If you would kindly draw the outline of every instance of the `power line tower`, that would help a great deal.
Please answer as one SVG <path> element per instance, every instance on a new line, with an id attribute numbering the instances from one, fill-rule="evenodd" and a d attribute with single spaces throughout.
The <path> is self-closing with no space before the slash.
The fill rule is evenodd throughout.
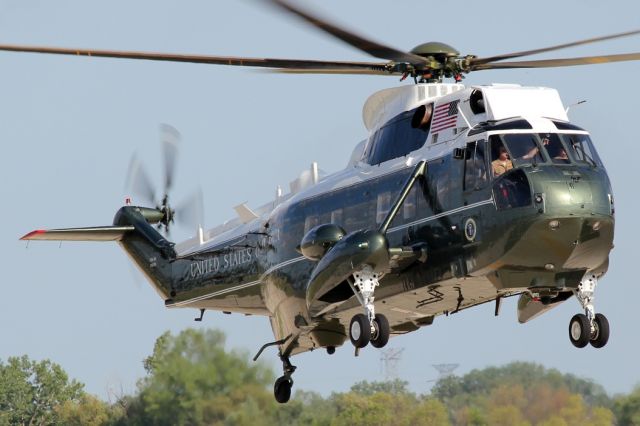
<path id="1" fill-rule="evenodd" d="M 439 373 L 439 374 L 437 378 L 432 380 L 429 380 L 429 382 L 436 382 L 442 379 L 450 376 L 453 375 L 453 371 L 459 367 L 459 364 L 453 363 L 449 363 L 451 364 L 434 364 L 433 366 Z"/>
<path id="2" fill-rule="evenodd" d="M 381 372 L 384 375 L 385 381 L 392 381 L 398 379 L 398 365 L 401 359 L 402 353 L 404 350 L 404 348 L 390 348 L 380 352 Z"/>

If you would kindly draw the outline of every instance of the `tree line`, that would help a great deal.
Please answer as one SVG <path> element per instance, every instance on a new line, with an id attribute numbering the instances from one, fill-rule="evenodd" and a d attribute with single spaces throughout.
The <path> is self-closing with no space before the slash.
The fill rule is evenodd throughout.
<path id="1" fill-rule="evenodd" d="M 552 426 L 575 425 L 640 425 L 640 386 L 627 395 L 609 396 L 600 384 L 536 364 L 519 362 L 472 371 L 462 376 L 449 376 L 438 381 L 428 394 L 410 392 L 405 381 L 355 383 L 348 392 L 336 392 L 326 397 L 314 392 L 298 390 L 288 404 L 280 405 L 274 401 L 272 391 L 274 372 L 266 364 L 252 362 L 246 352 L 225 349 L 225 335 L 221 331 L 187 329 L 176 335 L 167 332 L 157 339 L 152 354 L 144 360 L 145 376 L 138 382 L 136 392 L 108 403 L 84 391 L 84 384 L 69 378 L 63 368 L 49 360 L 35 361 L 25 356 L 0 360 L 0 425 L 275 425 L 279 424 L 300 425 L 529 425 Z"/>

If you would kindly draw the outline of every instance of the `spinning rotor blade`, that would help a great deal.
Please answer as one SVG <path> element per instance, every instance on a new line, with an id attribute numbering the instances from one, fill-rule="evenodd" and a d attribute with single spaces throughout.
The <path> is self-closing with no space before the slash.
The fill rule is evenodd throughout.
<path id="1" fill-rule="evenodd" d="M 236 57 L 201 55 L 179 54 L 131 51 L 119 51 L 61 48 L 41 47 L 37 46 L 5 45 L 0 45 L 0 51 L 7 51 L 64 55 L 143 60 L 225 65 L 271 68 L 292 68 L 301 69 L 312 68 L 365 69 L 384 69 L 386 63 L 365 62 L 331 61 L 263 58 Z"/>
<path id="2" fill-rule="evenodd" d="M 522 61 L 491 63 L 480 65 L 473 68 L 475 70 L 500 69 L 527 68 L 540 68 L 559 67 L 583 65 L 589 65 L 625 61 L 640 60 L 640 53 L 629 53 L 625 54 L 620 54 L 584 57 L 544 60 Z"/>
<path id="3" fill-rule="evenodd" d="M 178 147 L 180 140 L 180 133 L 173 127 L 167 124 L 160 124 L 161 141 L 163 148 L 165 167 L 165 179 L 164 194 L 166 195 L 171 187 L 173 182 L 175 167 L 178 151 Z"/>
<path id="4" fill-rule="evenodd" d="M 134 153 L 129 166 L 125 187 L 127 188 L 131 188 L 133 192 L 143 198 L 143 200 L 154 206 L 156 205 L 155 193 L 155 189 L 142 164 L 137 158 L 137 157 Z"/>
<path id="5" fill-rule="evenodd" d="M 301 18 L 316 27 L 358 49 L 378 58 L 398 62 L 406 62 L 415 65 L 422 65 L 426 63 L 425 58 L 408 52 L 404 52 L 396 49 L 365 38 L 309 13 L 282 0 L 269 0 L 275 5 Z"/>
<path id="6" fill-rule="evenodd" d="M 402 74 L 391 70 L 362 69 L 334 68 L 311 68 L 307 69 L 297 68 L 277 68 L 270 70 L 264 72 L 267 72 L 285 74 L 330 74 L 353 75 L 381 75 L 386 76 L 396 74 Z"/>
<path id="7" fill-rule="evenodd" d="M 177 214 L 176 215 L 177 220 L 183 225 L 193 230 L 196 230 L 204 225 L 204 206 L 202 189 L 199 187 L 196 191 L 178 205 L 176 209 Z"/>
<path id="8" fill-rule="evenodd" d="M 640 30 L 633 30 L 631 31 L 593 38 L 585 39 L 563 44 L 542 48 L 525 51 L 504 54 L 483 58 L 474 58 L 470 60 L 471 68 L 474 69 L 484 69 L 476 67 L 476 65 L 485 64 L 498 61 L 537 54 L 572 47 L 604 41 L 633 35 L 640 34 Z"/>

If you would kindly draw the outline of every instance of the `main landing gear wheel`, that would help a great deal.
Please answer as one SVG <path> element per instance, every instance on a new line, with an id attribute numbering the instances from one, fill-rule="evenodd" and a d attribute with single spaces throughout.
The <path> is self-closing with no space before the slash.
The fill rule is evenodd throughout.
<path id="1" fill-rule="evenodd" d="M 376 314 L 374 321 L 374 327 L 375 331 L 371 339 L 371 345 L 377 348 L 381 348 L 385 346 L 388 342 L 390 334 L 390 330 L 389 323 L 387 319 L 384 315 L 380 314 Z"/>
<path id="2" fill-rule="evenodd" d="M 609 337 L 609 324 L 607 318 L 603 314 L 597 313 L 594 319 L 594 334 L 590 340 L 590 344 L 595 348 L 601 348 L 605 346 L 608 341 Z"/>
<path id="3" fill-rule="evenodd" d="M 572 317 L 569 326 L 569 335 L 571 342 L 574 346 L 578 348 L 582 348 L 586 346 L 591 339 L 591 326 L 589 321 L 586 315 L 582 314 L 577 314 Z"/>
<path id="4" fill-rule="evenodd" d="M 274 385 L 274 394 L 275 398 L 278 403 L 287 403 L 290 399 L 293 382 L 291 378 L 286 376 L 280 376 L 276 381 Z"/>
<path id="5" fill-rule="evenodd" d="M 371 339 L 371 327 L 370 322 L 367 317 L 363 314 L 356 314 L 352 319 L 350 325 L 349 332 L 349 336 L 352 343 L 356 348 L 364 348 L 368 343 Z"/>

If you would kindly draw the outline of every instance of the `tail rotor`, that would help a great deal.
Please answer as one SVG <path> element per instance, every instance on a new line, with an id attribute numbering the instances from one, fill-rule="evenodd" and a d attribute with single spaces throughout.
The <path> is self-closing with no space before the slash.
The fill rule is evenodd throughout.
<path id="1" fill-rule="evenodd" d="M 180 133 L 173 127 L 167 124 L 160 124 L 160 137 L 164 160 L 164 187 L 161 197 L 157 196 L 157 191 L 145 168 L 135 153 L 132 157 L 127 174 L 126 187 L 148 204 L 155 212 L 146 216 L 152 218 L 149 222 L 157 224 L 158 229 L 163 229 L 168 235 L 170 228 L 177 218 L 179 222 L 193 229 L 197 229 L 202 226 L 204 217 L 202 192 L 200 188 L 190 196 L 175 209 L 170 204 L 170 192 L 174 183 L 176 166 L 181 138 Z"/>

